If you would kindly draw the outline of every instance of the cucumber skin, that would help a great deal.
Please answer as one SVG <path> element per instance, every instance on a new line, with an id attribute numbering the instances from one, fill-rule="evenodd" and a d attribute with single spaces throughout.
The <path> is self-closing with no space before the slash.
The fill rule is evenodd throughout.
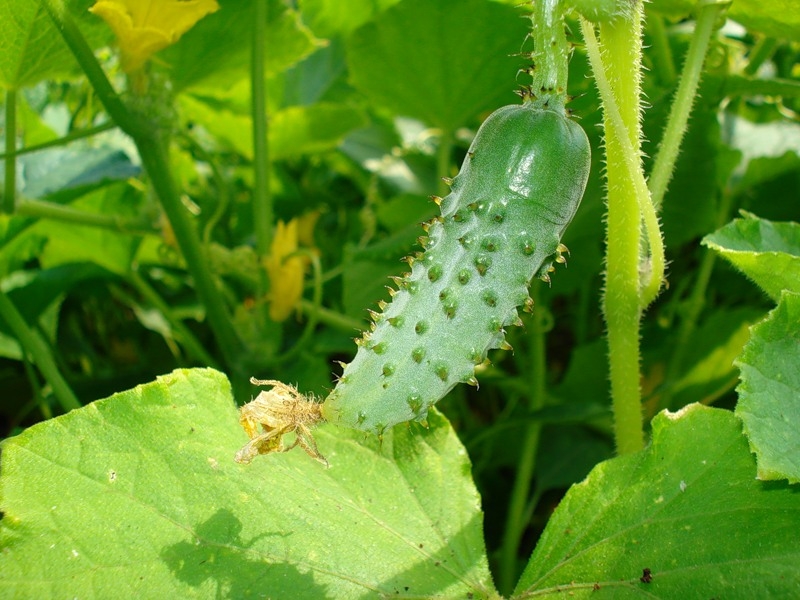
<path id="1" fill-rule="evenodd" d="M 529 304 L 528 287 L 534 276 L 545 277 L 558 253 L 561 236 L 573 217 L 581 201 L 590 169 L 590 147 L 583 128 L 559 113 L 523 105 L 504 106 L 490 115 L 479 129 L 448 196 L 441 201 L 441 216 L 430 223 L 424 254 L 409 260 L 413 271 L 397 281 L 398 289 L 382 314 L 373 314 L 373 331 L 356 340 L 360 346 L 354 360 L 346 366 L 336 386 L 323 403 L 322 414 L 327 421 L 381 435 L 385 429 L 401 422 L 426 419 L 428 409 L 460 382 L 477 385 L 473 368 L 485 360 L 488 351 L 504 344 L 504 328 L 519 321 L 517 306 Z"/>

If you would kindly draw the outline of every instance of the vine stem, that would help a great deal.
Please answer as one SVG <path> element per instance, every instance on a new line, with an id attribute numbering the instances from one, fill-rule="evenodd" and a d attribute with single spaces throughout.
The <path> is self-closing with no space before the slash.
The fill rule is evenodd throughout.
<path id="1" fill-rule="evenodd" d="M 272 200 L 269 187 L 269 171 L 268 122 L 265 79 L 266 73 L 265 59 L 266 39 L 266 29 L 268 14 L 268 0 L 257 0 L 253 3 L 255 8 L 252 58 L 251 63 L 251 106 L 253 126 L 254 173 L 253 214 L 257 254 L 261 260 L 270 253 L 271 235 L 274 220 Z"/>
<path id="2" fill-rule="evenodd" d="M 519 545 L 528 524 L 529 501 L 542 427 L 542 421 L 537 420 L 527 423 L 523 439 L 508 511 L 500 553 L 498 584 L 501 591 L 511 593 L 519 573 L 517 572 Z M 546 395 L 546 354 L 545 331 L 540 310 L 531 321 L 528 337 L 529 346 L 526 384 L 529 402 L 528 411 L 532 414 L 544 407 Z M 539 283 L 534 281 L 530 292 L 536 306 L 539 301 Z"/>
<path id="3" fill-rule="evenodd" d="M 8 89 L 6 93 L 5 112 L 5 144 L 8 154 L 5 158 L 4 167 L 5 182 L 4 187 L 4 194 L 1 212 L 8 214 L 13 214 L 15 209 L 16 191 L 16 109 L 17 91 L 14 89 Z"/>
<path id="4" fill-rule="evenodd" d="M 65 412 L 81 407 L 81 405 L 71 388 L 60 372 L 49 346 L 38 331 L 30 327 L 6 293 L 0 290 L 0 314 L 12 331 L 22 347 L 24 352 L 30 355 L 33 362 L 38 368 L 50 385 L 57 400 Z"/>
<path id="5" fill-rule="evenodd" d="M 614 158 L 621 160 L 628 178 L 632 185 L 639 213 L 644 223 L 644 230 L 650 254 L 646 263 L 642 265 L 641 258 L 637 259 L 639 266 L 647 266 L 642 271 L 649 275 L 641 285 L 640 308 L 644 309 L 655 299 L 663 283 L 665 270 L 665 252 L 656 210 L 652 203 L 640 160 L 638 109 L 634 123 L 635 137 L 632 138 L 628 127 L 623 119 L 619 104 L 612 90 L 612 86 L 593 27 L 588 21 L 581 19 L 581 26 L 588 56 L 595 76 L 595 80 L 603 102 L 606 132 L 612 132 L 619 147 L 619 151 Z M 622 93 L 620 101 L 628 103 L 628 98 Z"/>
<path id="6" fill-rule="evenodd" d="M 227 364 L 231 368 L 239 368 L 241 357 L 245 355 L 245 346 L 235 329 L 226 305 L 211 273 L 207 268 L 207 261 L 192 221 L 180 198 L 171 170 L 167 150 L 156 126 L 145 118 L 128 110 L 111 85 L 88 44 L 66 9 L 62 0 L 42 0 L 43 7 L 47 10 L 87 77 L 107 112 L 120 128 L 132 138 L 136 145 L 143 164 L 175 235 L 201 301 L 204 305 L 209 322 Z"/>
<path id="7" fill-rule="evenodd" d="M 717 20 L 730 1 L 707 0 L 699 3 L 694 34 L 690 43 L 677 91 L 671 107 L 665 130 L 649 180 L 649 186 L 652 202 L 656 209 L 660 206 L 671 178 L 694 101 L 710 40 Z"/>
<path id="8" fill-rule="evenodd" d="M 639 178 L 635 173 L 641 173 L 639 144 L 640 136 L 640 94 L 642 6 L 637 2 L 631 17 L 600 25 L 603 44 L 602 54 L 591 24 L 581 18 L 581 25 L 589 57 L 604 107 L 604 114 L 608 193 L 606 274 L 603 307 L 608 333 L 610 372 L 616 446 L 619 454 L 633 453 L 644 447 L 639 370 L 640 360 L 640 240 L 641 206 L 647 196 L 646 185 L 642 196 L 643 175 Z"/>
<path id="9" fill-rule="evenodd" d="M 72 132 L 65 136 L 37 144 L 17 149 L 13 151 L 0 152 L 0 160 L 6 159 L 7 157 L 20 156 L 40 151 L 48 148 L 64 146 L 74 141 L 94 136 L 100 133 L 117 128 L 116 124 L 112 122 L 108 122 L 103 124 L 77 131 Z"/>
<path id="10" fill-rule="evenodd" d="M 533 60 L 531 98 L 526 98 L 535 108 L 556 110 L 563 113 L 567 98 L 568 66 L 570 48 L 567 42 L 563 14 L 562 0 L 534 0 L 533 4 L 531 37 L 534 43 L 534 52 L 530 55 Z"/>

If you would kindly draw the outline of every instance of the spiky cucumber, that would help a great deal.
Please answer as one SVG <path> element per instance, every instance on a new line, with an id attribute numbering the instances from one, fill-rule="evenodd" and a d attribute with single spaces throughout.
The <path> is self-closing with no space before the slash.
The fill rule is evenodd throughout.
<path id="1" fill-rule="evenodd" d="M 532 305 L 527 288 L 535 276 L 547 279 L 553 261 L 560 257 L 560 238 L 579 206 L 589 173 L 590 153 L 588 140 L 581 127 L 556 110 L 538 109 L 527 103 L 499 108 L 480 127 L 459 173 L 452 181 L 451 193 L 440 202 L 441 215 L 427 225 L 427 239 L 423 239 L 424 254 L 409 259 L 412 271 L 397 279 L 391 303 L 382 306 L 383 312 L 373 314 L 373 329 L 358 340 L 359 350 L 322 406 L 324 419 L 377 434 L 400 422 L 425 419 L 428 409 L 460 382 L 478 385 L 473 369 L 485 360 L 488 350 L 504 346 L 505 327 L 519 323 L 517 307 Z"/>

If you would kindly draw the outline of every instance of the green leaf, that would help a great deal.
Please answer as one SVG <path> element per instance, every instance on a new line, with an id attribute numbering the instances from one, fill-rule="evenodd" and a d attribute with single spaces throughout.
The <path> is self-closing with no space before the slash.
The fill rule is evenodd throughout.
<path id="1" fill-rule="evenodd" d="M 736 219 L 717 231 L 703 238 L 703 244 L 718 252 L 757 284 L 776 302 L 784 289 L 800 293 L 800 225 L 792 222 L 773 222 L 761 219 L 751 214 L 745 214 L 745 219 Z"/>
<path id="2" fill-rule="evenodd" d="M 758 598 L 794 596 L 800 584 L 800 536 L 800 497 L 787 483 L 759 482 L 754 477 L 755 465 L 737 419 L 732 413 L 693 404 L 676 413 L 662 412 L 653 421 L 652 443 L 644 451 L 600 463 L 584 481 L 569 490 L 550 520 L 517 587 L 514 598 L 538 597 L 630 598 Z M 653 577 L 649 583 L 641 581 L 647 568 Z"/>
<path id="3" fill-rule="evenodd" d="M 277 160 L 334 149 L 349 132 L 365 124 L 365 117 L 357 108 L 341 105 L 320 103 L 308 106 L 296 106 L 287 108 L 271 115 L 269 133 L 270 159 Z M 251 119 L 249 115 L 240 114 L 227 109 L 214 108 L 203 100 L 184 94 L 179 100 L 184 117 L 196 124 L 200 124 L 218 139 L 246 158 L 253 159 Z"/>
<path id="4" fill-rule="evenodd" d="M 763 321 L 752 328 L 750 339 L 736 365 L 741 369 L 741 383 L 737 389 L 740 397 L 735 413 L 742 419 L 752 452 L 756 453 L 758 468 L 758 478 L 764 480 L 787 479 L 792 483 L 800 483 L 800 366 L 800 294 L 784 292 L 777 307 Z"/>
<path id="5" fill-rule="evenodd" d="M 159 57 L 170 66 L 172 83 L 177 91 L 192 87 L 214 88 L 229 85 L 248 75 L 253 34 L 253 2 L 220 0 L 220 10 L 206 17 L 184 35 L 179 42 L 160 53 Z M 270 0 L 267 34 L 266 65 L 267 74 L 280 73 L 306 57 L 322 44 L 301 22 L 297 11 L 287 8 L 281 1 Z"/>
<path id="6" fill-rule="evenodd" d="M 300 0 L 301 13 L 311 29 L 320 36 L 328 37 L 347 34 L 365 23 L 381 11 L 399 2 L 399 0 Z"/>
<path id="7" fill-rule="evenodd" d="M 757 31 L 772 37 L 800 40 L 800 0 L 771 0 L 767 2 L 760 0 L 734 0 L 726 15 L 743 25 L 753 32 Z M 693 13 L 697 4 L 697 0 L 653 0 L 650 4 L 653 10 L 678 17 L 682 17 Z"/>
<path id="8" fill-rule="evenodd" d="M 0 524 L 0 596 L 10 598 L 92 597 L 153 598 L 344 598 L 404 596 L 457 598 L 493 596 L 482 536 L 482 516 L 466 453 L 443 416 L 431 413 L 430 428 L 397 428 L 381 440 L 325 425 L 314 432 L 320 448 L 333 466 L 327 470 L 299 451 L 260 458 L 247 467 L 233 462 L 233 455 L 247 440 L 238 423 L 227 379 L 215 370 L 182 370 L 36 426 L 3 443 L 0 494 L 5 515 Z"/>
<path id="9" fill-rule="evenodd" d="M 398 114 L 415 118 L 448 131 L 453 131 L 480 113 L 512 101 L 515 77 L 521 61 L 508 56 L 521 50 L 528 28 L 522 12 L 514 8 L 483 0 L 406 0 L 380 14 L 377 19 L 354 32 L 347 42 L 352 82 L 375 103 L 386 107 Z"/>
<path id="10" fill-rule="evenodd" d="M 0 87 L 16 89 L 32 85 L 44 79 L 53 79 L 76 70 L 76 61 L 49 17 L 38 1 L 22 0 L 7 0 L 0 4 Z M 92 45 L 98 46 L 111 37 L 111 33 L 99 19 L 88 13 L 88 8 L 95 0 L 72 0 L 65 2 L 69 11 L 79 23 L 82 31 Z"/>

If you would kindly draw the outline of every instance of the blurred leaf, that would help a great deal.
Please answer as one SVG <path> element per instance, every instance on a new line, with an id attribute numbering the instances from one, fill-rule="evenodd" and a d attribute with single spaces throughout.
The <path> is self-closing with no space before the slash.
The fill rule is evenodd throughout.
<path id="1" fill-rule="evenodd" d="M 129 156 L 120 148 L 113 146 L 88 147 L 84 146 L 69 146 L 49 149 L 20 157 L 18 161 L 22 168 L 21 186 L 20 193 L 23 197 L 39 199 L 70 190 L 78 190 L 79 194 L 112 181 L 128 179 L 139 174 L 142 169 L 137 165 L 133 164 Z"/>
<path id="2" fill-rule="evenodd" d="M 439 214 L 439 210 L 429 197 L 411 194 L 401 194 L 379 205 L 375 212 L 379 223 L 391 232 L 397 232 L 409 227 L 417 227 L 420 236 L 425 234 L 420 224 Z"/>
<path id="3" fill-rule="evenodd" d="M 338 145 L 347 133 L 363 125 L 365 121 L 363 114 L 357 109 L 348 106 L 328 104 L 317 104 L 308 106 L 293 106 L 277 112 L 270 116 L 269 139 L 271 160 L 279 160 L 311 153 L 318 153 L 333 149 Z M 251 160 L 253 152 L 251 120 L 249 115 L 238 114 L 227 109 L 214 108 L 209 104 L 193 96 L 183 95 L 180 100 L 185 118 L 197 125 L 201 125 L 219 140 L 228 144 L 234 151 Z"/>
<path id="4" fill-rule="evenodd" d="M 791 597 L 800 584 L 800 538 L 795 534 L 800 523 L 800 502 L 789 484 L 765 484 L 754 479 L 755 465 L 737 419 L 729 412 L 693 404 L 677 413 L 662 412 L 653 421 L 652 444 L 638 453 L 610 460 L 595 467 L 584 482 L 571 488 L 551 518 L 518 585 L 514 597 L 562 598 L 566 593 L 588 598 L 700 598 L 723 597 L 728 598 Z M 653 576 L 649 582 L 641 581 L 646 570 Z"/>
<path id="5" fill-rule="evenodd" d="M 726 15 L 753 31 L 760 32 L 772 37 L 783 38 L 793 40 L 800 40 L 800 0 L 771 0 L 767 2 L 760 0 L 733 0 Z M 677 17 L 683 17 L 693 13 L 697 4 L 697 0 L 652 0 L 650 4 L 654 10 Z"/>
<path id="6" fill-rule="evenodd" d="M 0 4 L 0 86 L 11 89 L 17 89 L 34 84 L 45 79 L 54 79 L 77 70 L 77 63 L 48 15 L 38 1 L 22 0 L 8 0 Z M 98 46 L 111 38 L 111 34 L 100 20 L 87 12 L 94 0 L 67 0 L 65 4 L 91 45 Z"/>
<path id="7" fill-rule="evenodd" d="M 335 148 L 347 133 L 362 126 L 366 123 L 364 115 L 356 109 L 348 106 L 327 104 L 316 104 L 311 106 L 297 107 L 290 107 L 274 114 L 270 122 L 269 140 L 271 157 L 276 160 L 308 154 L 321 152 Z"/>
<path id="8" fill-rule="evenodd" d="M 325 37 L 330 37 L 340 35 L 346 35 L 372 18 L 377 14 L 395 4 L 401 0 L 299 0 L 300 8 L 304 19 L 316 34 Z"/>
<path id="9" fill-rule="evenodd" d="M 475 117 L 482 111 L 493 109 L 503 103 L 511 103 L 520 61 L 509 56 L 519 52 L 526 38 L 528 26 L 521 12 L 513 8 L 485 0 L 405 0 L 382 13 L 373 21 L 354 32 L 347 44 L 351 75 L 354 85 L 377 104 L 388 108 L 400 115 L 413 117 L 451 132 Z"/>
<path id="10" fill-rule="evenodd" d="M 767 221 L 746 213 L 744 219 L 736 219 L 717 231 L 703 238 L 703 243 L 723 256 L 764 290 L 776 302 L 784 289 L 800 293 L 800 224 L 789 222 L 784 223 Z"/>
<path id="11" fill-rule="evenodd" d="M 3 287 L 8 296 L 28 323 L 35 323 L 44 312 L 55 303 L 60 302 L 61 297 L 77 284 L 92 280 L 108 278 L 110 274 L 93 263 L 72 263 L 38 271 L 26 271 L 15 274 L 25 279 L 23 281 L 5 280 Z M 0 316 L 0 332 L 11 334 L 11 331 Z"/>
<path id="12" fill-rule="evenodd" d="M 193 87 L 209 88 L 222 87 L 249 76 L 253 35 L 253 1 L 219 0 L 220 10 L 204 19 L 184 35 L 179 43 L 165 50 L 159 56 L 170 66 L 172 83 L 177 91 Z M 267 30 L 266 67 L 267 75 L 281 72 L 300 61 L 311 53 L 321 44 L 302 23 L 297 12 L 289 8 L 279 0 L 269 0 L 269 20 Z"/>
<path id="13" fill-rule="evenodd" d="M 67 222 L 43 220 L 33 225 L 26 235 L 43 236 L 48 240 L 38 259 L 44 269 L 67 263 L 82 262 L 91 262 L 115 274 L 123 275 L 129 271 L 139 240 L 137 236 L 103 228 L 79 225 Z M 74 208 L 92 213 L 132 216 L 137 214 L 140 194 L 128 185 L 119 184 L 99 189 L 84 196 L 70 205 Z"/>
<path id="14" fill-rule="evenodd" d="M 466 453 L 444 418 L 431 412 L 428 428 L 396 428 L 382 439 L 364 439 L 363 433 L 323 426 L 315 432 L 319 446 L 333 467 L 328 471 L 301 452 L 272 456 L 242 467 L 232 457 L 247 438 L 239 426 L 227 378 L 209 369 L 182 370 L 39 425 L 3 442 L 1 486 L 4 517 L 0 523 L 1 595 L 8 598 L 80 597 L 275 598 L 350 598 L 403 595 L 421 597 L 486 597 L 493 593 L 482 537 L 482 516 Z"/>
<path id="15" fill-rule="evenodd" d="M 784 291 L 777 306 L 766 319 L 751 329 L 751 338 L 736 364 L 742 371 L 736 414 L 742 419 L 751 449 L 756 455 L 758 467 L 758 478 L 764 480 L 788 479 L 790 483 L 800 483 L 800 366 L 800 295 Z"/>

